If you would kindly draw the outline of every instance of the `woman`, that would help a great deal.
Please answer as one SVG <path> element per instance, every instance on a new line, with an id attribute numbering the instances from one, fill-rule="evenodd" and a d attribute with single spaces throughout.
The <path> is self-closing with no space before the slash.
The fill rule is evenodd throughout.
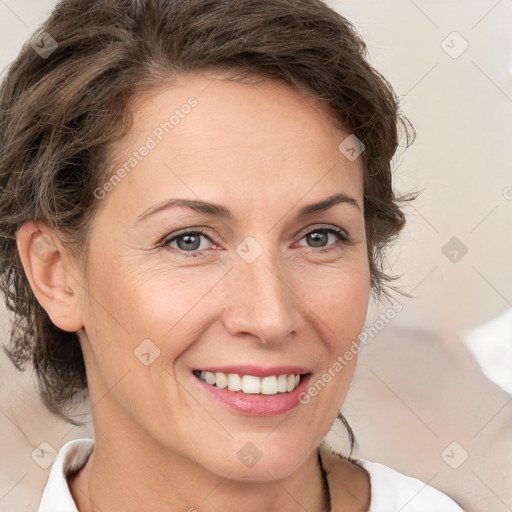
<path id="1" fill-rule="evenodd" d="M 349 22 L 318 0 L 124 0 L 92 1 L 64 0 L 11 66 L 1 87 L 0 227 L 3 293 L 17 318 L 9 349 L 11 358 L 20 369 L 31 360 L 40 380 L 42 397 L 49 409 L 73 422 L 72 405 L 87 394 L 92 404 L 95 440 L 81 439 L 65 444 L 54 463 L 39 511 L 182 510 L 248 510 L 455 511 L 459 508 L 448 496 L 379 464 L 333 455 L 319 447 L 338 414 L 350 385 L 370 294 L 386 295 L 389 278 L 381 268 L 384 250 L 405 223 L 392 187 L 390 162 L 398 146 L 398 127 L 408 128 L 389 83 L 365 61 L 365 46 Z"/>

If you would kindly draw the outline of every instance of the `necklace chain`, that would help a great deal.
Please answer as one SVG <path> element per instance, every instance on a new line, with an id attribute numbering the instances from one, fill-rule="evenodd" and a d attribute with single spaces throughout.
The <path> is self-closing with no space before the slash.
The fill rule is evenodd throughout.
<path id="1" fill-rule="evenodd" d="M 320 448 L 318 451 L 318 458 L 320 466 L 323 485 L 324 503 L 324 512 L 331 512 L 331 499 L 329 486 L 327 478 L 327 474 L 325 470 L 322 462 L 322 458 L 320 452 Z"/>

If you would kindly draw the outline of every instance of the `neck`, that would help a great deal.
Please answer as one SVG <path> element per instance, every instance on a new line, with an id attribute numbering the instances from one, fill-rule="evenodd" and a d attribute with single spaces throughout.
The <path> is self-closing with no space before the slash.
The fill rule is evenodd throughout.
<path id="1" fill-rule="evenodd" d="M 243 481 L 230 479 L 228 475 L 215 474 L 193 461 L 167 449 L 146 436 L 135 427 L 118 429 L 115 435 L 104 435 L 101 425 L 95 425 L 95 447 L 85 467 L 70 483 L 71 492 L 80 512 L 97 512 L 111 510 L 135 511 L 142 510 L 196 510 L 202 512 L 239 511 L 242 506 L 245 512 L 274 511 L 297 511 L 326 512 L 326 507 L 323 481 L 317 452 L 313 451 L 296 471 L 284 478 L 277 480 L 270 477 L 264 481 Z M 106 432 L 114 432 L 112 424 Z"/>

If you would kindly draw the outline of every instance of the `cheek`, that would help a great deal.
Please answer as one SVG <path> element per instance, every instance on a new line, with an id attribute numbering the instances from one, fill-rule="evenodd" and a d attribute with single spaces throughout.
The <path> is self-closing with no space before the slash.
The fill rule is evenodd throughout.
<path id="1" fill-rule="evenodd" d="M 363 263 L 350 265 L 340 269 L 326 269 L 319 268 L 312 272 L 302 286 L 304 302 L 313 312 L 324 325 L 323 332 L 332 349 L 339 351 L 348 343 L 355 339 L 363 328 L 366 319 L 370 290 L 370 278 L 368 266 Z"/>
<path id="2" fill-rule="evenodd" d="M 333 400 L 340 409 L 350 386 L 355 369 L 359 352 L 359 336 L 363 329 L 366 320 L 370 289 L 370 275 L 368 266 L 361 265 L 345 275 L 337 290 L 331 294 L 332 305 L 328 310 L 330 324 L 336 335 L 331 346 L 330 362 L 327 370 L 329 375 L 325 375 L 325 379 L 331 378 L 335 383 L 333 387 L 337 389 Z"/>
<path id="3" fill-rule="evenodd" d="M 195 341 L 207 323 L 211 321 L 216 302 L 208 298 L 224 272 L 211 269 L 207 272 L 201 272 L 196 268 L 183 269 L 171 268 L 169 263 L 161 262 L 149 268 L 141 262 L 130 262 L 126 261 L 109 268 L 99 267 L 94 274 L 94 294 L 100 301 L 93 300 L 91 304 L 95 319 L 89 319 L 96 326 L 102 325 L 98 342 L 109 338 L 111 351 L 115 349 L 117 358 L 133 358 L 133 353 L 144 340 L 149 339 L 157 346 L 161 357 L 161 363 L 170 366 L 173 360 Z"/>

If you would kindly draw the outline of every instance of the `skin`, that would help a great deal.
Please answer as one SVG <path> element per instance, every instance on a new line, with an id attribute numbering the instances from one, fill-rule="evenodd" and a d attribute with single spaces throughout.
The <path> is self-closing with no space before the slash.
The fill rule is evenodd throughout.
<path id="1" fill-rule="evenodd" d="M 267 417 L 252 417 L 233 412 L 203 393 L 191 371 L 208 365 L 237 364 L 275 365 L 298 364 L 311 368 L 314 382 L 348 349 L 364 326 L 370 288 L 363 208 L 363 175 L 361 157 L 351 162 L 337 148 L 347 134 L 334 128 L 318 103 L 286 85 L 265 81 L 247 85 L 196 74 L 170 87 L 163 87 L 133 103 L 134 122 L 130 135 L 116 149 L 126 160 L 171 113 L 193 95 L 199 103 L 101 202 L 90 231 L 88 276 L 62 245 L 59 238 L 46 224 L 29 222 L 17 233 L 20 255 L 34 293 L 54 323 L 64 330 L 78 332 L 86 364 L 95 432 L 95 449 L 84 469 L 71 481 L 71 490 L 80 511 L 151 510 L 252 511 L 322 511 L 322 482 L 315 451 L 332 425 L 348 391 L 356 362 L 355 356 L 306 406 L 301 404 L 288 413 Z M 366 471 L 344 460 L 330 465 L 329 481 L 334 510 L 368 510 L 370 491 Z M 137 224 L 137 217 L 149 208 L 171 198 L 202 199 L 231 209 L 233 219 L 220 219 L 182 207 L 164 210 Z M 337 192 L 354 198 L 359 207 L 344 203 L 301 219 L 294 218 L 300 207 L 323 200 Z M 190 253 L 183 238 L 163 246 L 161 239 L 182 229 L 202 227 L 207 233 Z M 248 235 L 255 239 L 264 252 L 250 264 L 235 249 Z M 151 339 L 161 354 L 147 367 L 133 353 L 144 339 Z M 236 454 L 249 441 L 263 454 L 260 460 L 248 469 Z M 342 228 L 353 241 L 349 245 L 320 229 L 328 227 Z M 318 231 L 326 236 L 317 243 L 306 233 Z"/>

